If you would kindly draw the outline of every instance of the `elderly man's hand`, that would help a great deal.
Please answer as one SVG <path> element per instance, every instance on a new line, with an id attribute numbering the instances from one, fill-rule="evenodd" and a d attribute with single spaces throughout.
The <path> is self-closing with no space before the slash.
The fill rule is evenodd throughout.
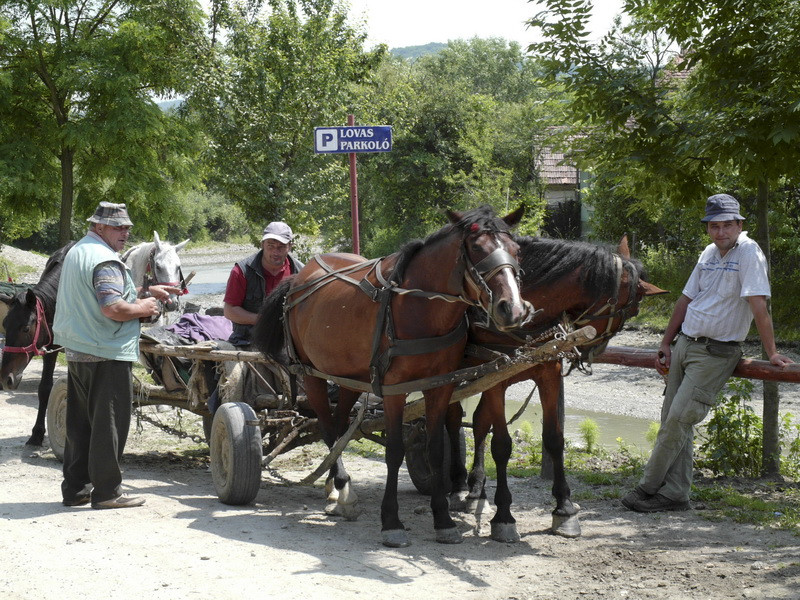
<path id="1" fill-rule="evenodd" d="M 147 288 L 148 290 L 153 297 L 163 302 L 167 301 L 170 295 L 181 295 L 183 292 L 181 288 L 175 286 L 163 285 L 152 285 Z"/>

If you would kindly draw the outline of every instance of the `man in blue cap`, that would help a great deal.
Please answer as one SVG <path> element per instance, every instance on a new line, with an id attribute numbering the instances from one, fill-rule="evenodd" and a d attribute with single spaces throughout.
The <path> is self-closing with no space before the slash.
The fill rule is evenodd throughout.
<path id="1" fill-rule="evenodd" d="M 687 510 L 693 474 L 693 427 L 703 420 L 715 402 L 717 395 L 733 372 L 742 355 L 741 345 L 754 318 L 764 349 L 772 364 L 783 367 L 794 361 L 777 352 L 771 317 L 767 306 L 770 290 L 765 256 L 755 241 L 751 240 L 743 230 L 743 218 L 738 201 L 728 194 L 716 194 L 707 199 L 705 218 L 701 218 L 712 241 L 703 251 L 675 307 L 664 334 L 656 360 L 656 368 L 667 380 L 659 433 L 653 450 L 637 487 L 622 499 L 623 506 L 638 512 L 650 512 Z"/>

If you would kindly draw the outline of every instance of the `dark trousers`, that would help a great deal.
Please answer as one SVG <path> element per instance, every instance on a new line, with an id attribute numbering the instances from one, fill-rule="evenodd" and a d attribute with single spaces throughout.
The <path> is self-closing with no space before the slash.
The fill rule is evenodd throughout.
<path id="1" fill-rule="evenodd" d="M 89 483 L 93 488 L 91 495 L 92 502 L 101 502 L 119 496 L 122 477 L 119 464 L 126 442 L 131 422 L 132 376 L 132 363 L 127 361 L 106 360 L 97 362 L 68 362 L 68 388 L 66 422 L 66 441 L 64 455 L 62 494 L 65 500 L 74 499 Z"/>

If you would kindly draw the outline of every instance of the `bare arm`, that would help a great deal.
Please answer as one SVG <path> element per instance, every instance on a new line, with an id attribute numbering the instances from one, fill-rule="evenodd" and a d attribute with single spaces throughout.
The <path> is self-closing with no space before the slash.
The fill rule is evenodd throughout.
<path id="1" fill-rule="evenodd" d="M 144 317 L 149 317 L 159 314 L 159 308 L 158 303 L 155 297 L 137 299 L 132 303 L 121 300 L 106 306 L 101 306 L 101 310 L 104 316 L 115 321 L 124 322 Z"/>
<path id="2" fill-rule="evenodd" d="M 754 320 L 762 342 L 763 347 L 771 363 L 777 366 L 784 367 L 794 361 L 778 353 L 775 340 L 772 320 L 768 310 L 767 301 L 764 295 L 746 297 L 754 316 Z"/>
<path id="3" fill-rule="evenodd" d="M 234 323 L 245 325 L 254 325 L 258 319 L 258 314 L 246 310 L 240 306 L 235 306 L 224 302 L 224 316 Z"/>
<path id="4" fill-rule="evenodd" d="M 688 306 L 691 302 L 690 298 L 682 294 L 676 302 L 672 315 L 665 330 L 655 363 L 656 370 L 664 376 L 669 368 L 671 359 L 671 343 L 678 333 L 685 318 Z"/>

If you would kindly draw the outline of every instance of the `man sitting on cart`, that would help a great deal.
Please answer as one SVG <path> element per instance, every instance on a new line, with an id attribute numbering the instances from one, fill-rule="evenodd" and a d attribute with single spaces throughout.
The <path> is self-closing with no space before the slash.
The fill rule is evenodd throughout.
<path id="1" fill-rule="evenodd" d="M 261 242 L 261 250 L 236 263 L 232 269 L 228 279 L 224 300 L 224 316 L 233 323 L 233 331 L 228 342 L 238 349 L 249 350 L 251 345 L 250 332 L 257 320 L 259 311 L 265 298 L 284 278 L 299 271 L 304 265 L 291 253 L 294 236 L 290 226 L 283 221 L 272 222 L 264 229 Z M 208 401 L 209 411 L 213 414 L 220 404 L 219 391 L 216 385 Z M 273 376 L 266 367 L 258 367 L 259 373 L 268 382 L 273 383 Z"/>
<path id="2" fill-rule="evenodd" d="M 288 224 L 279 221 L 269 223 L 264 230 L 261 242 L 261 250 L 236 263 L 229 276 L 224 297 L 224 316 L 233 323 L 233 332 L 228 341 L 237 347 L 250 346 L 250 332 L 258 317 L 258 313 L 265 298 L 284 278 L 299 271 L 304 265 L 291 254 L 293 237 L 292 231 Z"/>

